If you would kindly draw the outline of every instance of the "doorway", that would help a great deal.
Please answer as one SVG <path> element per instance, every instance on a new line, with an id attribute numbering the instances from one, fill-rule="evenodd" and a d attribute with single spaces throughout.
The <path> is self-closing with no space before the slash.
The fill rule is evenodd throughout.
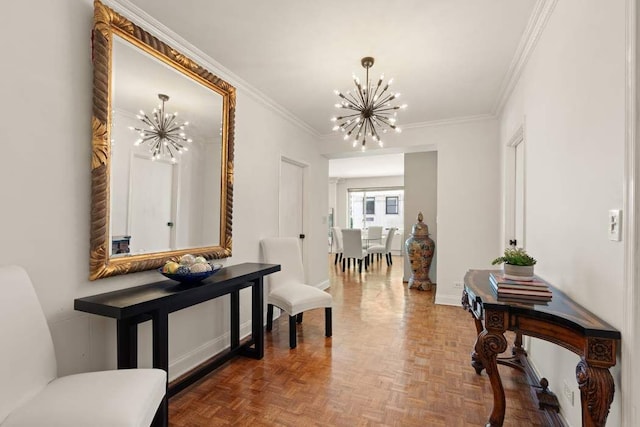
<path id="1" fill-rule="evenodd" d="M 280 168 L 279 199 L 279 237 L 295 237 L 299 238 L 304 260 L 304 228 L 305 202 L 304 204 L 305 184 L 305 173 L 307 166 L 299 162 L 283 157 L 282 156 Z"/>

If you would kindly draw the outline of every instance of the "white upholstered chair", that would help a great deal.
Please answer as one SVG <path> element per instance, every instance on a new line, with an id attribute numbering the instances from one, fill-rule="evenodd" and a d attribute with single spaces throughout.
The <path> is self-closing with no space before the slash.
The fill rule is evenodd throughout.
<path id="1" fill-rule="evenodd" d="M 367 230 L 367 240 L 369 245 L 376 244 L 381 244 L 382 242 L 382 237 L 383 227 L 381 226 L 369 226 Z"/>
<path id="2" fill-rule="evenodd" d="M 93 372 L 57 377 L 57 365 L 53 344 L 48 325 L 29 277 L 20 266 L 0 266 L 0 286 L 2 290 L 0 301 L 0 340 L 2 347 L 0 354 L 0 427 L 31 426 L 64 427 L 134 427 L 167 425 L 165 414 L 166 402 L 166 372 L 158 369 L 134 369 Z"/>
<path id="3" fill-rule="evenodd" d="M 338 227 L 332 227 L 332 232 L 333 240 L 335 247 L 335 255 L 334 266 L 337 262 L 342 260 L 343 252 L 343 245 L 342 230 Z"/>
<path id="4" fill-rule="evenodd" d="M 300 247 L 297 238 L 278 237 L 276 238 L 266 238 L 261 241 L 265 262 L 272 264 L 281 264 L 281 271 L 271 274 L 268 278 L 270 287 L 267 297 L 267 331 L 272 331 L 273 313 L 273 307 L 275 306 L 281 309 L 289 315 L 289 342 L 292 349 L 297 346 L 297 338 L 296 323 L 302 323 L 302 315 L 304 311 L 319 308 L 325 308 L 325 336 L 332 337 L 332 296 L 328 293 L 305 283 L 304 272 Z"/>
<path id="5" fill-rule="evenodd" d="M 365 270 L 367 267 L 367 250 L 362 248 L 362 235 L 360 229 L 342 229 L 343 237 L 343 248 L 342 271 L 345 272 L 345 265 L 348 266 L 352 258 L 354 261 L 354 268 L 358 268 L 360 273 L 362 270 L 362 264 L 365 263 Z"/>
<path id="6" fill-rule="evenodd" d="M 367 251 L 369 255 L 378 255 L 385 254 L 387 266 L 392 265 L 391 249 L 391 245 L 397 228 L 391 227 L 393 228 L 389 228 L 387 236 L 384 245 L 373 245 L 368 248 Z"/>

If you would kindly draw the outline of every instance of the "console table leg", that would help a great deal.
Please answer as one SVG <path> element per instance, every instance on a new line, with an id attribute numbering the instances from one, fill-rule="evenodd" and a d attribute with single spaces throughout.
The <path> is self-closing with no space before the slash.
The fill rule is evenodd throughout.
<path id="1" fill-rule="evenodd" d="M 252 282 L 252 335 L 255 346 L 255 359 L 262 359 L 264 356 L 264 333 L 263 329 L 264 313 L 264 308 L 263 277 L 259 277 Z"/>
<path id="2" fill-rule="evenodd" d="M 137 323 L 130 321 L 126 318 L 121 320 L 117 320 L 117 369 L 137 368 L 137 341 L 138 337 L 137 330 Z"/>
<path id="3" fill-rule="evenodd" d="M 231 306 L 230 315 L 230 349 L 236 349 L 239 347 L 240 337 L 240 304 L 239 291 L 236 290 L 230 293 L 230 308 Z"/>
<path id="4" fill-rule="evenodd" d="M 485 330 L 478 335 L 475 347 L 475 352 L 484 366 L 489 377 L 493 393 L 493 399 L 494 401 L 493 408 L 487 427 L 499 427 L 503 425 L 505 415 L 506 403 L 504 390 L 498 370 L 497 365 L 497 355 L 505 351 L 507 347 L 507 341 L 502 332 L 493 332 Z"/>
<path id="5" fill-rule="evenodd" d="M 168 312 L 164 310 L 158 310 L 152 314 L 152 361 L 153 367 L 165 370 L 168 374 L 169 363 L 168 350 Z"/>
<path id="6" fill-rule="evenodd" d="M 583 358 L 578 364 L 576 368 L 576 377 L 581 393 L 582 419 L 582 425 L 588 427 L 604 427 L 609 413 L 610 406 L 613 400 L 615 388 L 613 379 L 609 369 L 598 367 L 591 367 Z"/>

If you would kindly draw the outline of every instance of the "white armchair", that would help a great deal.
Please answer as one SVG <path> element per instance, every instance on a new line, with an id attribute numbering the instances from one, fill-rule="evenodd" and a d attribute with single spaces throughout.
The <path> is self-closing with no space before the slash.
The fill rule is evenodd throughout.
<path id="1" fill-rule="evenodd" d="M 332 337 L 332 295 L 313 286 L 305 284 L 304 272 L 300 247 L 297 238 L 277 237 L 279 238 L 266 238 L 261 241 L 265 262 L 281 265 L 281 271 L 270 275 L 268 279 L 270 288 L 267 297 L 267 331 L 272 331 L 273 311 L 273 306 L 279 307 L 289 315 L 289 339 L 291 350 L 297 346 L 297 337 L 296 324 L 302 323 L 302 316 L 304 311 L 325 307 L 325 337 Z"/>
<path id="2" fill-rule="evenodd" d="M 31 282 L 26 272 L 19 266 L 1 266 L 0 271 L 0 286 L 2 290 L 0 301 L 0 339 L 3 349 L 0 353 L 0 427 L 25 426 L 70 427 L 125 427 L 161 426 L 166 426 L 166 372 L 159 369 L 135 369 L 104 371 L 78 374 L 57 378 L 57 365 L 53 343 L 46 320 Z"/>

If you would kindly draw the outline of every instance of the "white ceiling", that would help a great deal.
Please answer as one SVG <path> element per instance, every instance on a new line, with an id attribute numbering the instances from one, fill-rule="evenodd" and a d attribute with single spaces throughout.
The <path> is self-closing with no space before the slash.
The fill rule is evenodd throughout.
<path id="1" fill-rule="evenodd" d="M 311 1 L 289 0 L 253 1 L 245 0 L 184 0 L 177 2 L 150 0 L 129 0 L 136 6 L 212 58 L 306 124 L 319 136 L 330 135 L 337 97 L 333 93 L 334 88 L 343 91 L 353 88 L 352 73 L 365 80 L 360 58 L 372 55 L 376 60 L 370 74 L 376 79 L 383 72 L 386 78 L 394 77 L 394 89 L 402 94 L 401 102 L 409 106 L 398 114 L 398 125 L 415 125 L 495 114 L 511 64 L 537 0 L 406 0 L 393 2 L 386 0 L 333 0 Z M 325 144 L 333 138 L 323 138 Z"/>

